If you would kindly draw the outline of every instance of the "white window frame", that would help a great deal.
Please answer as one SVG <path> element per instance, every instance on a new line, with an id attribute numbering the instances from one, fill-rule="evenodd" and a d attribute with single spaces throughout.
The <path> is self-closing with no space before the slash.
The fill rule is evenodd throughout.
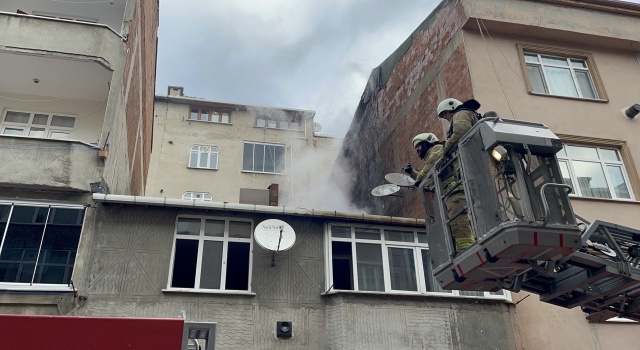
<path id="1" fill-rule="evenodd" d="M 62 204 L 54 202 L 50 203 L 42 202 L 12 201 L 0 200 L 0 205 L 8 205 L 12 206 L 8 219 L 8 221 L 0 241 L 0 252 L 1 252 L 6 238 L 9 225 L 14 206 L 22 206 L 41 207 L 54 209 L 58 208 L 65 209 L 75 209 L 77 210 L 86 209 L 84 205 Z M 34 283 L 8 282 L 0 282 L 0 290 L 10 290 L 47 291 L 56 291 L 73 292 L 74 290 L 71 284 L 56 284 Z M 82 220 L 81 227 L 81 233 L 78 242 L 78 249 L 82 240 L 82 233 L 83 233 L 87 215 L 85 210 Z M 76 257 L 71 272 L 71 278 L 72 280 L 78 260 L 79 249 L 76 252 Z M 45 221 L 48 222 L 48 217 Z M 34 275 L 36 270 L 34 269 Z"/>
<path id="2" fill-rule="evenodd" d="M 51 135 L 55 132 L 67 133 L 70 136 L 66 139 L 71 139 L 77 119 L 76 115 L 72 115 L 57 113 L 37 112 L 13 109 L 5 109 L 2 114 L 2 118 L 0 120 L 0 134 L 4 134 L 6 128 L 18 128 L 23 130 L 23 134 L 22 137 L 41 138 L 45 138 L 52 139 Z M 5 122 L 5 119 L 8 112 L 27 113 L 31 114 L 27 123 Z M 70 128 L 57 126 L 51 126 L 53 116 L 69 117 L 74 118 L 74 127 Z M 41 115 L 47 115 L 48 117 L 46 125 L 33 124 L 34 117 L 36 114 Z M 28 136 L 32 128 L 44 129 L 44 136 L 42 137 Z"/>
<path id="3" fill-rule="evenodd" d="M 193 292 L 214 293 L 245 294 L 250 294 L 252 287 L 252 270 L 253 248 L 253 239 L 254 223 L 252 219 L 210 216 L 184 215 L 178 215 L 175 221 L 173 241 L 168 277 L 167 288 L 163 291 Z M 199 241 L 194 288 L 171 287 L 174 264 L 176 245 L 177 239 L 194 240 Z M 249 257 L 248 286 L 248 290 L 226 290 L 227 255 L 229 242 L 234 242 L 249 243 Z M 199 288 L 201 275 L 204 241 L 222 241 L 223 245 L 220 289 L 203 289 Z M 200 236 L 184 235 L 177 235 L 178 223 L 180 218 L 201 219 L 200 232 Z M 249 222 L 251 225 L 251 234 L 250 238 L 239 238 L 229 237 L 229 221 L 240 222 Z M 225 231 L 223 237 L 204 236 L 204 232 L 206 220 L 225 220 Z"/>
<path id="4" fill-rule="evenodd" d="M 617 148 L 588 145 L 568 143 L 563 146 L 563 150 L 556 155 L 559 162 L 566 162 L 570 172 L 570 176 L 573 186 L 573 192 L 570 196 L 575 197 L 605 199 L 624 201 L 635 201 L 635 197 L 631 183 L 619 148 Z M 599 164 L 604 174 L 611 197 L 612 198 L 591 197 L 583 196 L 582 192 L 578 183 L 574 168 L 573 161 L 578 161 Z M 618 198 L 612 183 L 607 166 L 615 166 L 620 167 L 631 198 Z M 580 147 L 595 148 L 598 155 L 599 160 L 583 158 L 571 158 L 565 146 L 575 146 Z M 607 150 L 616 151 L 619 161 L 604 160 L 601 156 L 601 150 Z"/>
<path id="5" fill-rule="evenodd" d="M 218 170 L 219 157 L 220 155 L 219 149 L 217 146 L 203 145 L 194 145 L 190 147 L 187 168 L 195 169 Z M 201 166 L 200 162 L 200 158 L 201 154 L 206 153 L 202 149 L 203 147 L 207 147 L 210 149 L 206 152 L 207 154 L 207 166 Z M 216 154 L 216 163 L 214 167 L 209 166 L 211 154 Z M 197 161 L 195 167 L 191 166 L 191 157 L 193 153 L 197 153 Z M 197 146 L 198 150 L 194 150 Z"/>
<path id="6" fill-rule="evenodd" d="M 282 144 L 268 143 L 248 141 L 243 141 L 242 166 L 242 172 L 251 173 L 267 174 L 282 175 L 286 175 L 286 145 Z M 269 146 L 282 147 L 283 151 L 283 160 L 282 158 L 283 166 L 283 172 L 275 172 L 277 163 L 276 158 L 274 153 L 274 172 L 259 171 L 253 170 L 244 170 L 244 154 L 245 144 L 254 144 L 254 149 L 252 158 L 253 160 L 252 168 L 255 169 L 255 145 L 262 145 Z M 264 167 L 264 161 L 266 157 L 266 152 L 264 152 L 263 157 L 263 169 Z"/>
<path id="7" fill-rule="evenodd" d="M 599 100 L 599 93 L 594 81 L 586 59 L 545 54 L 528 51 L 524 51 L 524 57 L 523 57 L 526 66 L 534 66 L 538 67 L 541 73 L 545 91 L 544 93 L 536 92 L 535 93 L 553 96 L 557 96 L 595 100 Z M 549 84 L 544 67 L 546 67 L 569 69 L 572 77 L 573 82 L 579 97 L 552 94 L 550 90 Z M 586 72 L 589 79 L 590 84 L 595 96 L 593 98 L 589 97 L 584 97 L 576 76 L 575 71 Z M 558 59 L 563 59 L 567 62 L 568 66 L 556 65 L 542 62 L 542 56 Z M 583 62 L 586 67 L 587 68 L 575 67 L 571 64 L 571 60 Z M 538 62 L 530 62 L 526 60 L 526 55 L 534 55 L 538 57 Z"/>
<path id="8" fill-rule="evenodd" d="M 264 116 L 255 117 L 256 119 L 254 127 L 258 128 L 275 129 L 279 130 L 298 131 L 303 131 L 300 127 L 302 123 L 300 119 L 286 120 L 282 120 L 270 118 Z M 276 126 L 269 126 L 269 122 L 274 122 Z M 297 128 L 293 128 L 293 124 L 297 125 Z M 259 125 L 260 123 L 265 125 Z"/>
<path id="9" fill-rule="evenodd" d="M 484 296 L 471 296 L 461 295 L 459 291 L 453 290 L 449 293 L 427 291 L 421 252 L 424 249 L 429 250 L 428 243 L 418 243 L 418 232 L 425 232 L 424 229 L 378 225 L 355 224 L 335 222 L 330 222 L 325 225 L 325 254 L 326 290 L 330 289 L 329 293 L 336 292 L 371 294 L 402 295 L 416 295 L 487 299 L 493 299 L 511 301 L 511 297 L 509 291 L 503 290 L 503 295 L 493 295 L 488 292 L 483 292 Z M 356 243 L 381 244 L 382 254 L 384 279 L 385 291 L 362 291 L 358 290 L 357 254 Z M 391 285 L 390 270 L 388 252 L 388 248 L 401 248 L 413 250 L 414 262 L 416 269 L 416 275 L 418 291 L 391 290 Z M 332 256 L 332 242 L 351 242 L 353 285 L 353 290 L 341 290 L 334 287 L 333 277 Z M 414 242 L 386 241 L 384 235 L 384 230 L 403 231 L 412 231 L 414 236 Z M 380 229 L 380 240 L 355 239 L 355 227 L 374 229 Z M 351 238 L 331 237 L 331 226 L 351 227 Z"/>
<path id="10" fill-rule="evenodd" d="M 185 200 L 190 200 L 207 201 L 211 202 L 212 201 L 212 197 L 210 193 L 206 192 L 196 192 L 188 191 L 183 194 L 182 199 Z M 200 196 L 200 198 L 197 197 Z M 207 198 L 208 195 L 208 200 Z"/>

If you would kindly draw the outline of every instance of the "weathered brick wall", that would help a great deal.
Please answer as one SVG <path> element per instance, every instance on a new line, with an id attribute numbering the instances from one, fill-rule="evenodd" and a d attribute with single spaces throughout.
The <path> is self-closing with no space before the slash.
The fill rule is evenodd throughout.
<path id="1" fill-rule="evenodd" d="M 123 74 L 127 140 L 127 150 L 131 180 L 130 181 L 130 193 L 136 195 L 142 195 L 144 192 L 151 150 L 151 144 L 156 65 L 158 14 L 158 0 L 140 0 L 136 5 L 133 16 L 128 29 L 129 35 L 125 44 L 127 55 Z"/>
<path id="2" fill-rule="evenodd" d="M 438 102 L 448 96 L 463 100 L 471 98 L 473 94 L 461 29 L 467 18 L 460 0 L 452 0 L 445 3 L 436 14 L 430 26 L 416 36 L 410 47 L 394 68 L 387 83 L 372 95 L 367 104 L 362 101 L 346 136 L 339 164 L 353 169 L 358 175 L 352 189 L 351 196 L 357 206 L 367 208 L 376 214 L 423 218 L 422 202 L 415 189 L 403 189 L 400 197 L 373 197 L 370 193 L 371 189 L 385 182 L 384 175 L 396 171 L 409 161 L 418 169 L 424 163 L 417 158 L 410 141 L 417 133 L 432 132 L 443 140 L 442 124 L 435 113 Z"/>

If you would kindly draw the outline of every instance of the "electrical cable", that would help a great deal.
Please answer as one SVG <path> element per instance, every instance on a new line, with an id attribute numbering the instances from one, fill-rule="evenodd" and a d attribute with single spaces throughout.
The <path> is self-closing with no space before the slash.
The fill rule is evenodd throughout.
<path id="1" fill-rule="evenodd" d="M 519 74 L 510 66 L 509 62 L 506 57 L 506 56 L 503 51 L 502 51 L 498 45 L 495 45 L 502 54 L 505 60 L 505 61 L 513 73 L 524 82 L 525 81 L 523 77 Z M 489 32 L 484 23 L 482 19 L 480 19 L 480 22 L 490 38 L 493 43 L 495 44 L 495 42 Z"/>

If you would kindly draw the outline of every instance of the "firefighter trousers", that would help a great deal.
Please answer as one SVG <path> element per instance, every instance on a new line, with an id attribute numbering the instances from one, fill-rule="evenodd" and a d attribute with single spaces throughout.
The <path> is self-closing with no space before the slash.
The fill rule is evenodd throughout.
<path id="1" fill-rule="evenodd" d="M 468 213 L 462 213 L 449 223 L 452 235 L 455 240 L 456 250 L 458 254 L 476 242 L 470 225 L 469 217 Z M 466 204 L 466 199 L 463 191 L 455 191 L 443 199 L 447 210 L 447 217 L 452 217 L 462 209 Z"/>

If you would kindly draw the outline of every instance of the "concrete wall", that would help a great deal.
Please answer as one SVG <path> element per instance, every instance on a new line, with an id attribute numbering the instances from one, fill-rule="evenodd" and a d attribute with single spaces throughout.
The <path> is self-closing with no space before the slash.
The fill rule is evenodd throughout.
<path id="1" fill-rule="evenodd" d="M 30 189 L 68 191 L 90 191 L 90 182 L 99 182 L 103 166 L 102 162 L 98 157 L 97 150 L 89 146 L 80 143 L 64 141 L 5 136 L 0 135 L 0 187 L 25 187 Z"/>
<path id="2" fill-rule="evenodd" d="M 57 300 L 18 296 L 6 298 L 15 312 L 55 312 L 72 315 L 150 317 L 179 317 L 183 309 L 188 321 L 218 322 L 217 349 L 507 349 L 513 349 L 515 345 L 507 306 L 499 302 L 421 297 L 342 295 L 321 296 L 325 289 L 323 244 L 324 222 L 319 219 L 254 214 L 107 204 L 88 209 L 88 218 L 95 219 L 95 225 L 85 225 L 82 236 L 73 279 L 80 296 L 86 296 L 88 300 L 82 301 L 61 297 Z M 271 267 L 271 254 L 254 244 L 253 257 L 252 295 L 161 292 L 167 285 L 176 214 L 208 215 L 253 219 L 257 223 L 268 218 L 278 218 L 289 222 L 298 234 L 295 245 L 288 251 L 277 254 L 276 267 Z M 280 320 L 293 321 L 294 337 L 290 340 L 278 340 L 274 337 L 275 323 Z"/>
<path id="3" fill-rule="evenodd" d="M 311 184 L 320 184 L 326 181 L 339 148 L 341 139 L 312 137 L 312 119 L 303 119 L 300 126 L 308 131 L 279 130 L 255 126 L 256 113 L 251 111 L 232 111 L 230 124 L 214 123 L 189 120 L 190 105 L 163 101 L 156 101 L 153 146 L 146 196 L 181 198 L 186 191 L 211 193 L 213 201 L 239 203 L 240 188 L 265 189 L 273 183 L 279 184 L 279 205 L 302 205 Z M 266 174 L 243 172 L 242 166 L 244 141 L 271 143 L 285 145 L 285 174 Z M 188 168 L 190 151 L 193 145 L 215 146 L 219 150 L 217 170 Z"/>

